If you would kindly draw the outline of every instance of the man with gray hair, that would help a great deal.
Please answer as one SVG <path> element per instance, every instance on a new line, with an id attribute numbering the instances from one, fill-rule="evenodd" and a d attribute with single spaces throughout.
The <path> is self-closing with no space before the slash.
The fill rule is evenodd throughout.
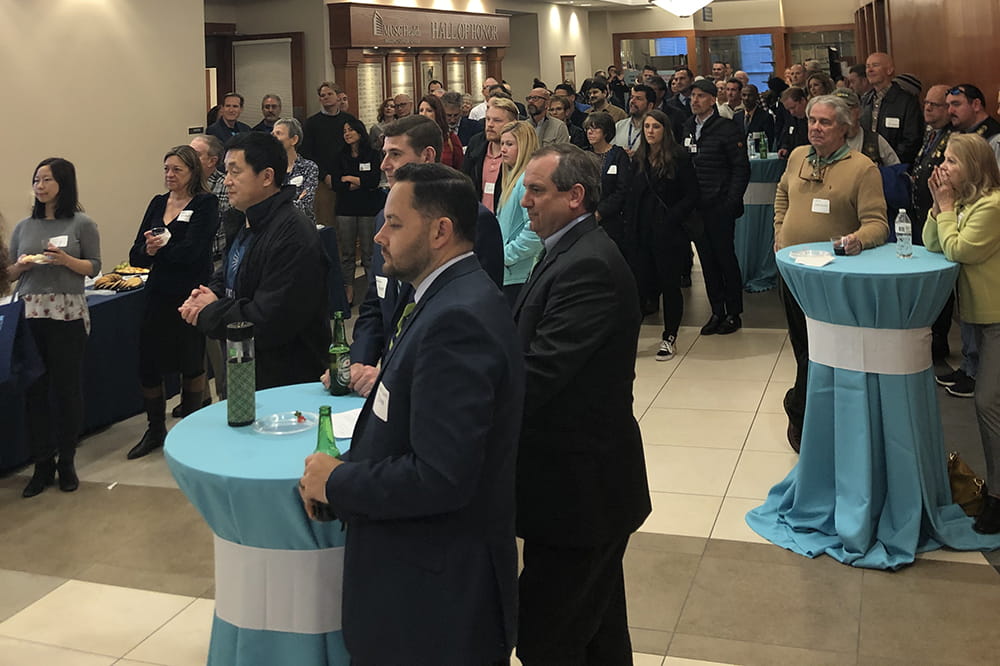
<path id="1" fill-rule="evenodd" d="M 277 120 L 281 117 L 282 106 L 282 102 L 279 96 L 268 92 L 262 99 L 261 105 L 262 119 L 258 124 L 251 128 L 254 131 L 258 131 L 271 133 Z"/>
<path id="2" fill-rule="evenodd" d="M 543 147 L 553 143 L 568 143 L 570 139 L 566 123 L 548 118 L 548 103 L 552 93 L 543 87 L 536 87 L 531 90 L 526 98 L 526 107 L 529 122 L 534 128 L 538 139 L 539 145 Z"/>
<path id="3" fill-rule="evenodd" d="M 571 144 L 559 143 L 538 150 L 526 167 L 521 205 L 527 210 L 532 230 L 543 240 L 544 248 L 513 309 L 527 367 L 526 397 L 517 463 L 517 534 L 524 539 L 517 655 L 523 664 L 631 664 L 622 559 L 630 536 L 651 511 L 640 431 L 632 412 L 632 385 L 641 318 L 636 285 L 630 269 L 614 242 L 602 231 L 593 215 L 600 197 L 600 166 L 595 158 Z"/>
<path id="4" fill-rule="evenodd" d="M 775 192 L 774 250 L 803 243 L 828 241 L 833 237 L 840 237 L 847 255 L 855 255 L 866 249 L 882 245 L 888 236 L 887 210 L 880 173 L 874 163 L 847 145 L 847 136 L 852 124 L 852 111 L 841 97 L 826 95 L 810 99 L 806 109 L 809 145 L 795 148 L 789 155 L 787 166 Z M 806 400 L 806 387 L 808 364 L 808 342 L 805 315 L 779 275 L 778 286 L 788 325 L 789 336 L 797 366 L 795 382 L 785 395 L 783 405 L 789 420 L 787 436 L 790 445 L 797 453 L 800 447 Z"/>

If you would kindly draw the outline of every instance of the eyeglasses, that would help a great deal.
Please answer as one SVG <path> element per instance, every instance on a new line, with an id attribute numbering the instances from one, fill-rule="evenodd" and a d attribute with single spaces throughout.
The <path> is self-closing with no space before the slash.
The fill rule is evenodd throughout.
<path id="1" fill-rule="evenodd" d="M 547 100 L 548 98 L 544 96 L 532 95 L 528 95 L 530 96 L 526 96 L 525 101 L 531 102 L 532 101 L 537 101 L 535 100 L 542 101 Z"/>
<path id="2" fill-rule="evenodd" d="M 946 108 L 948 105 L 944 103 L 939 103 L 926 100 L 922 103 L 925 107 L 942 108 Z"/>
<path id="3" fill-rule="evenodd" d="M 803 161 L 800 167 L 798 177 L 808 182 L 824 183 L 825 174 L 828 168 L 829 164 L 820 165 L 818 160 L 810 160 L 808 159 Z"/>

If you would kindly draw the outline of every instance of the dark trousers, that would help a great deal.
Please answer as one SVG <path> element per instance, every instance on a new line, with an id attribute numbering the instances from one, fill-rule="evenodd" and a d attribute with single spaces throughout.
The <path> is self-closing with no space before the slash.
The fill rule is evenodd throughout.
<path id="1" fill-rule="evenodd" d="M 637 260 L 639 264 L 639 271 L 652 287 L 649 292 L 657 291 L 662 295 L 664 328 L 662 339 L 676 336 L 682 319 L 684 304 L 680 281 L 682 275 L 691 270 L 684 265 L 690 254 L 690 242 L 685 232 L 677 227 L 669 227 L 661 223 L 656 223 L 653 229 L 644 229 L 637 250 Z"/>
<path id="2" fill-rule="evenodd" d="M 706 289 L 713 313 L 720 316 L 741 314 L 743 310 L 743 284 L 741 272 L 734 246 L 735 219 L 727 216 L 704 214 L 704 232 L 696 244 L 703 271 Z"/>
<path id="3" fill-rule="evenodd" d="M 84 321 L 63 321 L 29 317 L 27 322 L 46 370 L 28 389 L 26 396 L 27 421 L 31 453 L 35 463 L 51 460 L 58 452 L 61 458 L 72 460 L 83 421 L 82 364 L 87 338 Z"/>
<path id="4" fill-rule="evenodd" d="M 784 307 L 788 328 L 789 340 L 792 346 L 796 362 L 796 377 L 794 385 L 786 394 L 784 400 L 784 408 L 789 419 L 801 432 L 803 424 L 806 401 L 808 367 L 809 363 L 807 330 L 806 319 L 804 313 L 779 273 L 777 284 L 780 298 Z"/>
<path id="5" fill-rule="evenodd" d="M 511 308 L 513 310 L 515 304 L 520 292 L 524 285 L 524 283 L 517 284 L 503 285 L 502 292 Z"/>
<path id="6" fill-rule="evenodd" d="M 632 650 L 628 630 L 622 559 L 628 542 L 628 535 L 598 546 L 581 548 L 558 547 L 525 540 L 523 551 L 524 566 L 519 581 L 520 598 L 517 655 L 525 666 L 576 666 L 580 665 L 615 666 L 632 664 Z"/>

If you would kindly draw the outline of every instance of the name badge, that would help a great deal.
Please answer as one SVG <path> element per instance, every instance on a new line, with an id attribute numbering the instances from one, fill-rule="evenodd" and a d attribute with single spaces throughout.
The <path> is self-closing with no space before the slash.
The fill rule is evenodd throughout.
<path id="1" fill-rule="evenodd" d="M 300 175 L 294 177 L 289 180 L 289 184 L 293 186 L 298 187 L 302 185 L 304 181 L 304 176 Z"/>
<path id="2" fill-rule="evenodd" d="M 495 190 L 495 183 L 489 182 L 484 185 L 484 194 L 488 194 L 490 195 L 494 194 Z"/>
<path id="3" fill-rule="evenodd" d="M 378 275 L 374 276 L 377 292 L 378 298 L 384 299 L 385 297 L 388 281 L 387 276 L 381 276 Z"/>
<path id="4" fill-rule="evenodd" d="M 615 175 L 618 173 L 617 166 L 618 165 L 612 164 L 608 169 L 606 173 L 609 175 Z"/>
<path id="5" fill-rule="evenodd" d="M 388 417 L 389 399 L 390 395 L 388 390 L 384 384 L 380 384 L 377 390 L 375 398 L 373 402 L 373 412 L 378 418 L 384 422 L 388 423 Z"/>
<path id="6" fill-rule="evenodd" d="M 698 148 L 696 144 L 692 144 L 688 146 L 688 148 L 689 152 L 693 154 L 698 152 Z"/>
<path id="7" fill-rule="evenodd" d="M 788 130 L 789 135 L 793 135 L 794 133 L 795 128 L 792 126 L 790 126 Z"/>
<path id="8" fill-rule="evenodd" d="M 900 119 L 897 117 L 885 117 L 885 124 L 886 128 L 900 128 Z"/>
<path id="9" fill-rule="evenodd" d="M 193 212 L 194 211 L 188 210 L 182 210 L 177 217 L 177 221 L 184 222 L 190 222 Z"/>
<path id="10" fill-rule="evenodd" d="M 371 164 L 370 162 L 368 163 L 359 163 L 359 171 L 364 172 L 370 172 L 371 170 Z"/>
<path id="11" fill-rule="evenodd" d="M 59 248 L 63 248 L 67 247 L 68 243 L 68 235 L 58 235 L 60 236 L 51 237 L 48 242 L 55 247 Z"/>
<path id="12" fill-rule="evenodd" d="M 812 206 L 811 211 L 815 213 L 828 214 L 830 213 L 830 200 L 826 199 L 818 198 L 814 198 L 812 202 Z"/>
<path id="13" fill-rule="evenodd" d="M 684 138 L 684 146 L 689 148 L 692 144 L 692 137 L 689 136 Z"/>

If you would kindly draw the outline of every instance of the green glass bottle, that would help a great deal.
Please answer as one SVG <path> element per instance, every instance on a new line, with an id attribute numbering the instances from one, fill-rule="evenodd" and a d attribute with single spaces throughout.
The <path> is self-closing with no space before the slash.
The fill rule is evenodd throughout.
<path id="1" fill-rule="evenodd" d="M 350 394 L 350 349 L 347 340 L 342 310 L 334 313 L 334 314 L 334 332 L 333 341 L 329 349 L 330 394 L 337 396 Z"/>
<path id="2" fill-rule="evenodd" d="M 331 405 L 320 406 L 317 442 L 315 452 L 322 453 L 335 457 L 339 457 L 341 453 L 336 445 L 333 429 L 332 420 Z M 314 515 L 316 520 L 326 522 L 335 520 L 336 516 L 329 504 L 313 500 L 312 505 Z"/>

